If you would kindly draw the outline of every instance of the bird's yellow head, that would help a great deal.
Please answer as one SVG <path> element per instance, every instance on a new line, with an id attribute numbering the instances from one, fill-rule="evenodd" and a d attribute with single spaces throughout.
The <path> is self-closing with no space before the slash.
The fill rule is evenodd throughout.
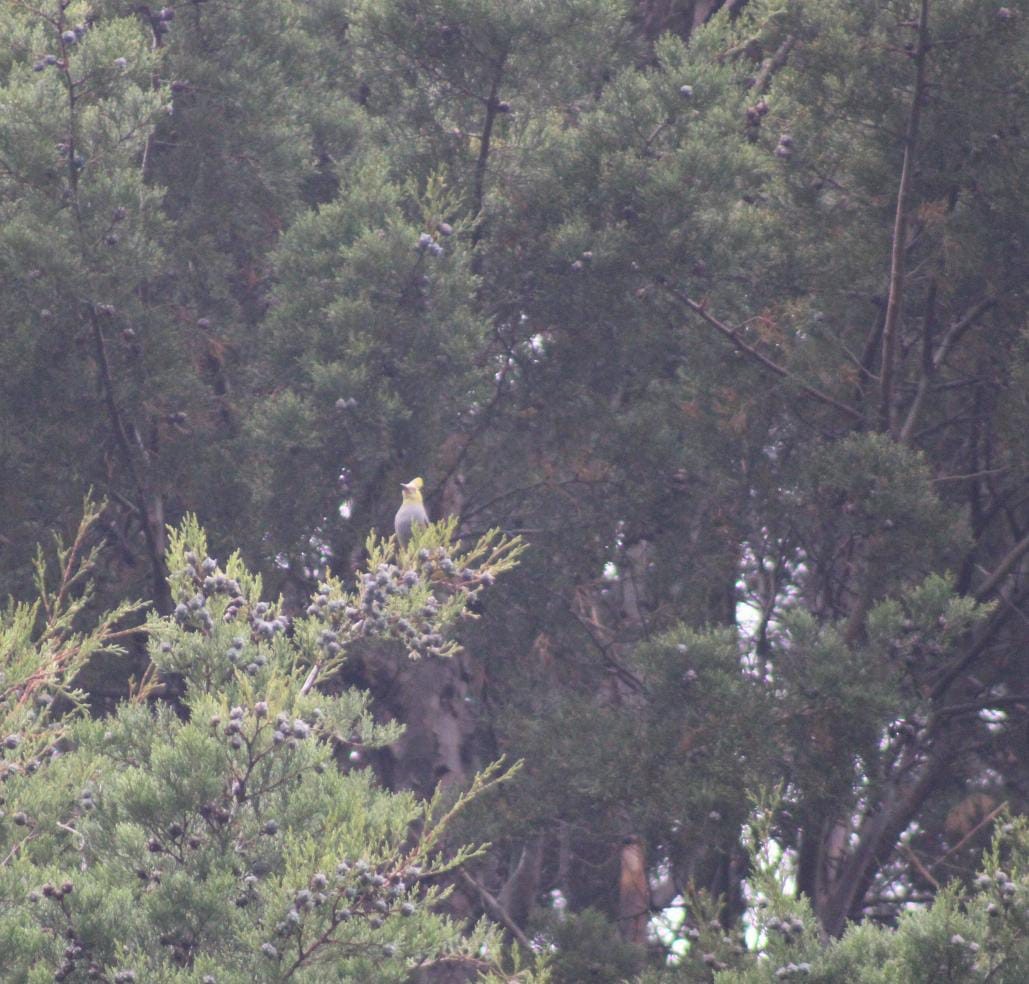
<path id="1" fill-rule="evenodd" d="M 401 487 L 403 491 L 403 501 L 406 503 L 422 503 L 422 495 L 421 490 L 424 484 L 422 477 L 416 477 L 408 483 L 401 483 Z"/>

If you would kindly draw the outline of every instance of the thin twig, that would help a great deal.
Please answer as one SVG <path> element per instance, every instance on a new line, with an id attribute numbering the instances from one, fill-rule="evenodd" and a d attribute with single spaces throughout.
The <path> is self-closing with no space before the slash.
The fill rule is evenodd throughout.
<path id="1" fill-rule="evenodd" d="M 484 886 L 463 869 L 459 869 L 458 873 L 463 882 L 477 892 L 485 906 L 489 910 L 492 917 L 496 919 L 510 931 L 520 944 L 528 950 L 532 949 L 531 943 L 524 933 L 497 898 L 490 893 Z"/>
<path id="2" fill-rule="evenodd" d="M 320 668 L 318 664 L 314 664 L 300 690 L 300 695 L 306 695 L 312 688 L 318 676 Z"/>
<path id="3" fill-rule="evenodd" d="M 933 887 L 937 891 L 941 891 L 941 886 L 911 848 L 906 843 L 901 843 L 900 847 L 901 851 L 914 865 L 918 871 Z"/>
<path id="4" fill-rule="evenodd" d="M 73 569 L 77 561 L 87 532 L 91 525 L 83 521 L 79 527 L 72 545 L 68 551 L 66 562 L 61 578 L 58 593 L 54 603 L 54 610 L 58 611 L 63 607 L 67 593 L 75 579 L 73 575 Z"/>
<path id="5" fill-rule="evenodd" d="M 951 349 L 961 335 L 980 317 L 996 303 L 996 297 L 987 297 L 976 304 L 960 319 L 948 328 L 931 358 L 924 362 L 917 390 L 899 435 L 900 442 L 905 444 L 910 442 L 914 427 L 933 378 L 948 356 Z M 928 337 L 930 327 L 928 322 L 925 329 Z"/>
<path id="6" fill-rule="evenodd" d="M 1006 800 L 984 817 L 963 837 L 952 847 L 932 863 L 931 868 L 935 868 L 939 865 L 949 856 L 957 852 L 985 826 L 993 822 L 999 814 L 1005 810 L 1008 806 L 1008 802 Z"/>
<path id="7" fill-rule="evenodd" d="M 65 824 L 61 821 L 56 822 L 56 826 L 72 834 L 79 839 L 79 851 L 85 846 L 86 840 L 85 836 L 80 832 L 74 828 Z"/>

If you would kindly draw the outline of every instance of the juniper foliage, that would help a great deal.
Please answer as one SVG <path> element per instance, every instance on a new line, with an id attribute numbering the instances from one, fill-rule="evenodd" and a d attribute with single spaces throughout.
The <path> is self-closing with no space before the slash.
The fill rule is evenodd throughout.
<path id="1" fill-rule="evenodd" d="M 73 547 L 58 552 L 66 574 L 57 593 L 44 589 L 36 608 L 17 607 L 4 618 L 5 729 L 0 826 L 0 957 L 5 981 L 80 980 L 216 981 L 345 980 L 403 981 L 445 965 L 496 980 L 504 950 L 495 929 L 483 922 L 471 929 L 440 911 L 448 890 L 442 876 L 480 854 L 481 848 L 456 846 L 448 833 L 454 817 L 471 801 L 513 775 L 499 764 L 486 769 L 457 798 L 426 800 L 382 789 L 365 763 L 369 753 L 397 739 L 401 726 L 374 722 L 367 693 L 314 686 L 315 667 L 325 683 L 342 660 L 327 641 L 334 619 L 357 615 L 337 581 L 313 596 L 310 615 L 287 621 L 278 602 L 261 600 L 261 581 L 235 555 L 222 564 L 209 556 L 206 537 L 193 518 L 171 533 L 168 559 L 174 609 L 172 616 L 151 615 L 144 627 L 152 669 L 110 717 L 91 716 L 76 702 L 60 717 L 49 716 L 49 693 L 79 698 L 65 683 L 98 648 L 114 646 L 111 627 L 133 611 L 129 607 L 101 616 L 96 631 L 72 636 L 66 629 L 89 596 L 61 605 L 97 560 L 96 551 L 77 553 L 99 515 L 90 510 Z M 445 596 L 447 580 L 410 568 L 413 578 L 399 578 L 377 618 L 363 618 L 368 635 L 389 635 L 378 619 L 396 628 L 416 593 L 421 592 L 421 624 L 429 637 L 448 630 L 455 604 L 424 605 L 430 589 Z M 480 543 L 478 578 L 492 577 L 511 562 L 512 544 Z M 182 699 L 173 705 L 158 695 L 171 678 L 182 679 Z M 422 540 L 449 541 L 446 526 L 422 532 Z"/>

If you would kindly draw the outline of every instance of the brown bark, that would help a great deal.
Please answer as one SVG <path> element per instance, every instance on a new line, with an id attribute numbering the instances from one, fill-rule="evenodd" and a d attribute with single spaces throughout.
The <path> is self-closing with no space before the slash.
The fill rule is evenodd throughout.
<path id="1" fill-rule="evenodd" d="M 650 915 L 650 898 L 644 849 L 639 839 L 633 836 L 625 838 L 621 848 L 618 902 L 618 924 L 621 935 L 626 942 L 642 945 L 646 943 L 646 930 Z"/>

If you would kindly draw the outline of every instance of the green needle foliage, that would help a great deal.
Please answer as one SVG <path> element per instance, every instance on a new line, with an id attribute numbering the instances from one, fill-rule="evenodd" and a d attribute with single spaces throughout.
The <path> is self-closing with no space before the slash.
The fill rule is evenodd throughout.
<path id="1" fill-rule="evenodd" d="M 870 922 L 850 927 L 843 937 L 828 945 L 819 936 L 813 910 L 790 891 L 781 858 L 771 859 L 762 852 L 773 833 L 769 825 L 772 815 L 765 804 L 756 808 L 748 836 L 755 864 L 752 917 L 747 928 L 747 951 L 721 931 L 717 922 L 689 930 L 690 947 L 677 969 L 640 976 L 638 984 L 699 984 L 713 979 L 720 984 L 778 984 L 783 981 L 828 984 L 853 981 L 871 984 L 920 984 L 995 981 L 1012 984 L 1023 979 L 1029 967 L 1027 892 L 1029 888 L 1029 827 L 1024 819 L 1001 823 L 983 857 L 979 874 L 966 892 L 953 886 L 941 892 L 930 909 L 913 906 L 892 929 Z"/>
<path id="2" fill-rule="evenodd" d="M 78 684 L 81 672 L 99 655 L 121 656 L 138 630 L 127 626 L 146 606 L 139 602 L 124 602 L 114 609 L 100 614 L 90 630 L 82 627 L 95 605 L 95 577 L 101 565 L 101 545 L 93 534 L 105 507 L 87 497 L 83 503 L 83 516 L 72 543 L 66 545 L 57 536 L 52 564 L 40 546 L 35 561 L 36 600 L 31 603 L 11 602 L 0 614 L 0 731 L 4 736 L 4 751 L 0 766 L 0 779 L 35 771 L 46 758 L 58 751 L 67 727 L 85 711 L 88 696 Z M 56 584 L 51 582 L 56 567 Z"/>
<path id="3" fill-rule="evenodd" d="M 278 603 L 261 601 L 261 582 L 235 555 L 223 566 L 208 555 L 206 537 L 193 518 L 171 533 L 168 558 L 174 610 L 170 617 L 151 615 L 145 627 L 154 674 L 108 718 L 89 718 L 73 710 L 51 724 L 47 694 L 82 699 L 67 681 L 96 652 L 114 647 L 111 625 L 136 610 L 128 605 L 102 618 L 96 631 L 74 634 L 68 628 L 90 597 L 83 579 L 97 560 L 97 551 L 79 552 L 99 509 L 90 510 L 75 545 L 57 553 L 65 575 L 56 594 L 44 586 L 36 606 L 17 606 L 4 622 L 5 728 L 10 728 L 0 775 L 0 963 L 5 981 L 403 981 L 438 964 L 462 967 L 488 980 L 503 958 L 502 941 L 486 922 L 470 929 L 440 910 L 449 891 L 444 875 L 478 857 L 483 848 L 452 845 L 448 832 L 459 811 L 516 772 L 498 763 L 482 771 L 462 794 L 420 801 L 411 794 L 385 792 L 361 760 L 397 739 L 402 727 L 374 723 L 367 694 L 350 689 L 328 693 L 314 686 L 312 666 L 323 665 L 326 678 L 341 665 L 352 639 L 327 627 L 335 613 L 359 614 L 337 585 L 312 596 L 312 614 L 291 628 Z M 452 554 L 475 578 L 438 573 L 449 561 L 452 523 L 424 530 L 412 548 L 440 561 L 415 570 L 407 597 L 392 593 L 381 617 L 361 618 L 361 635 L 388 637 L 413 595 L 419 595 L 421 631 L 439 639 L 470 595 L 513 564 L 519 545 L 494 535 Z M 154 697 L 170 674 L 181 678 L 184 692 L 177 707 Z M 371 540 L 373 564 L 396 558 L 395 544 Z M 435 591 L 450 593 L 438 606 L 425 604 Z M 340 639 L 338 651 L 328 652 L 327 633 Z M 75 603 L 64 598 L 83 586 Z"/>
<path id="4" fill-rule="evenodd" d="M 998 978 L 1021 970 L 1016 921 L 980 915 L 979 860 L 994 831 L 1029 810 L 1026 606 L 1029 602 L 1029 139 L 1029 0 L 180 0 L 5 0 L 0 10 L 0 590 L 4 598 L 3 771 L 19 799 L 3 818 L 5 870 L 57 860 L 4 895 L 4 947 L 34 934 L 56 947 L 58 901 L 23 902 L 49 880 L 69 908 L 116 855 L 163 878 L 95 892 L 97 914 L 130 892 L 125 924 L 149 926 L 146 899 L 161 898 L 161 927 L 138 959 L 104 926 L 103 974 L 195 974 L 211 934 L 231 953 L 241 976 L 277 973 L 329 928 L 326 905 L 294 905 L 316 874 L 338 877 L 313 846 L 263 864 L 286 840 L 252 831 L 267 819 L 417 893 L 432 888 L 441 950 L 402 951 L 413 984 L 472 977 L 481 969 L 460 937 L 485 916 L 520 953 L 547 952 L 559 980 L 814 974 L 861 981 L 924 974 Z M 464 844 L 491 845 L 455 871 L 411 881 L 400 863 L 482 771 L 501 758 L 525 762 L 515 779 L 463 805 L 437 842 L 443 864 Z M 354 950 L 374 913 L 359 907 L 309 959 L 382 960 L 344 973 L 401 974 L 386 921 Z M 211 856 L 169 896 L 170 825 L 226 838 L 233 861 Z M 402 550 L 388 537 L 402 481 L 421 475 L 430 526 Z M 138 834 L 168 780 L 145 769 L 174 747 L 187 784 L 175 815 Z M 116 791 L 128 846 L 98 860 L 78 843 Z M 35 548 L 59 532 L 70 549 L 42 583 Z M 783 876 L 782 897 L 757 910 L 762 857 Z M 88 713 L 135 750 L 115 769 Z M 11 965 L 49 980 L 64 958 L 29 959 L 30 945 Z M 74 532 L 89 488 L 106 501 L 83 539 Z M 767 825 L 755 825 L 753 795 L 779 788 Z M 304 932 L 275 929 L 295 907 Z M 154 603 L 144 628 L 130 598 Z M 84 774 L 60 787 L 66 760 Z"/>

